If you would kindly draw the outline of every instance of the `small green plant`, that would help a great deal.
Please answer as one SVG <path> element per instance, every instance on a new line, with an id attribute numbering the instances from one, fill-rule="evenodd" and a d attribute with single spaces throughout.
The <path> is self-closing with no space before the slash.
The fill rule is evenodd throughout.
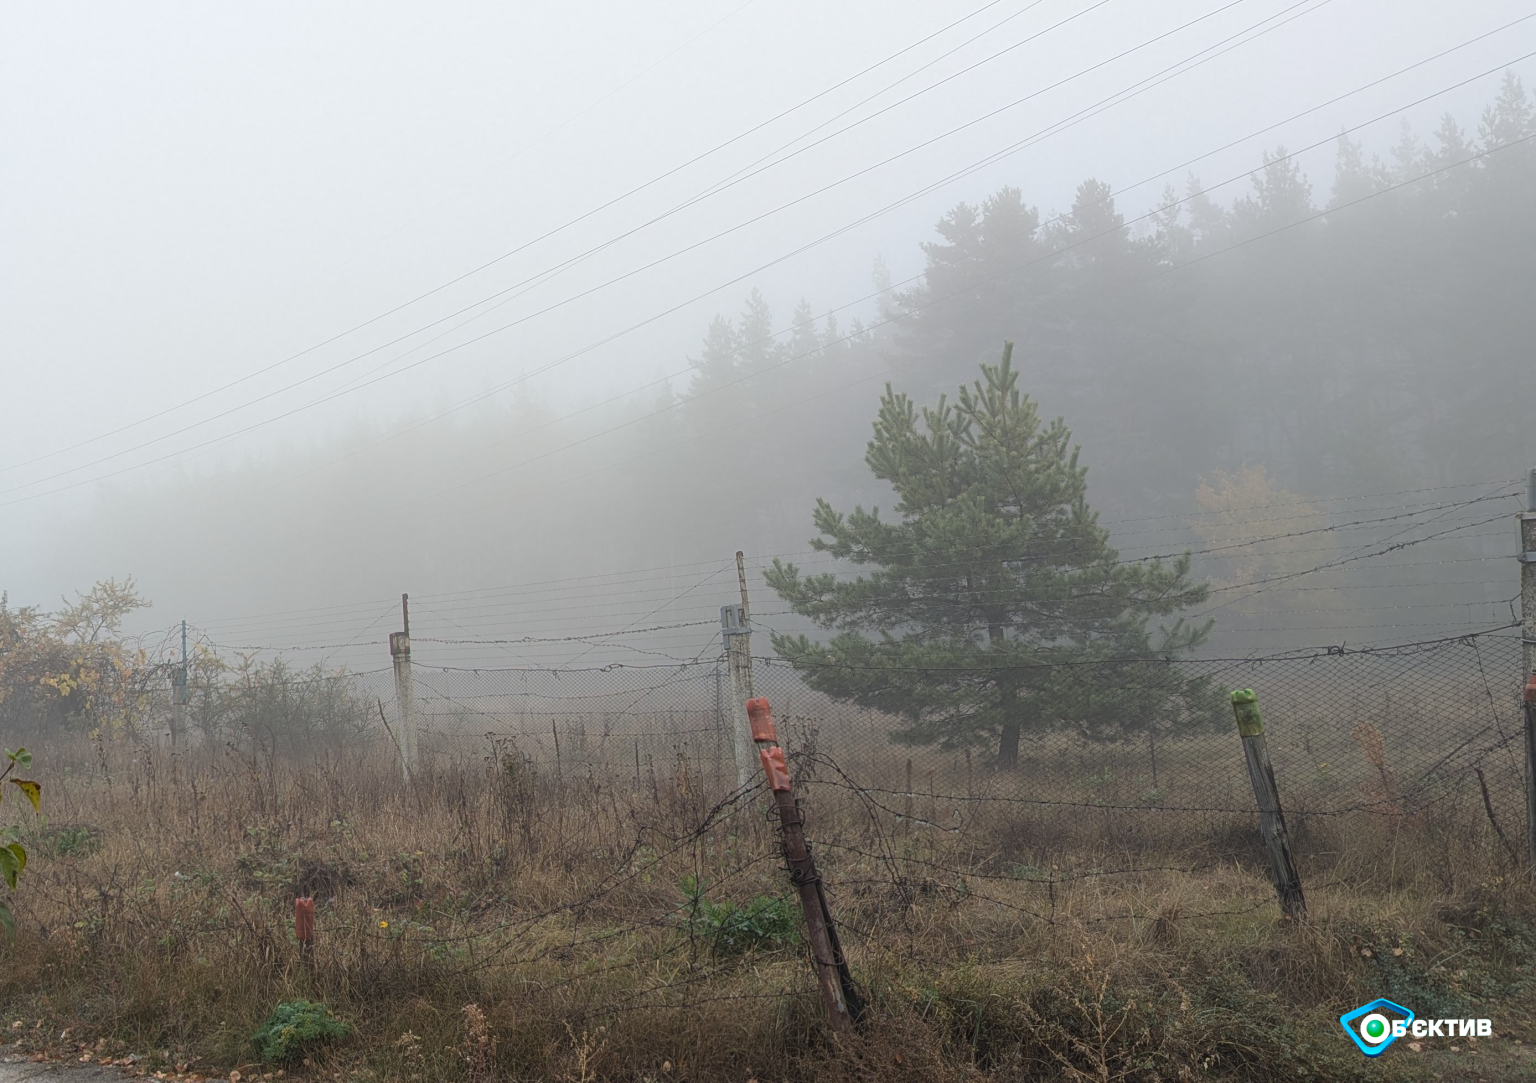
<path id="1" fill-rule="evenodd" d="M 98 852 L 102 847 L 102 840 L 97 829 L 88 825 L 73 825 L 60 827 L 44 831 L 45 845 L 54 856 L 62 858 L 86 857 Z"/>
<path id="2" fill-rule="evenodd" d="M 1111 784 L 1116 780 L 1112 769 L 1106 766 L 1101 771 L 1088 774 L 1085 779 L 1087 786 L 1092 789 Z"/>
<path id="3" fill-rule="evenodd" d="M 716 957 L 727 957 L 757 950 L 770 950 L 798 942 L 800 918 L 794 902 L 788 897 L 759 894 L 743 906 L 729 900 L 714 902 L 705 897 L 703 885 L 696 877 L 688 876 L 681 881 L 680 886 L 688 900 L 688 920 L 690 933 L 707 944 Z"/>
<path id="4" fill-rule="evenodd" d="M 279 1004 L 251 1039 L 264 1062 L 281 1062 L 295 1059 L 311 1048 L 331 1040 L 345 1038 L 352 1032 L 351 1026 L 333 1015 L 325 1004 L 304 1000 L 296 1000 Z"/>

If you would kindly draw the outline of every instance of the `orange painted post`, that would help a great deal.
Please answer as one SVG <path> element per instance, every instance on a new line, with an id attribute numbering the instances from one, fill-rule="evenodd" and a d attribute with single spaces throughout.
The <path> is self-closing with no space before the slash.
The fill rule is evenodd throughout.
<path id="1" fill-rule="evenodd" d="M 853 980 L 831 916 L 823 886 L 803 833 L 804 817 L 794 797 L 783 749 L 777 746 L 776 728 L 767 699 L 760 697 L 746 701 L 751 734 L 757 745 L 764 774 L 774 798 L 782 844 L 791 877 L 801 899 L 817 980 L 834 1030 L 852 1035 L 854 1022 L 862 1010 L 862 999 Z"/>
<path id="2" fill-rule="evenodd" d="M 294 924 L 295 936 L 298 943 L 301 957 L 307 965 L 313 965 L 314 927 L 314 901 L 312 897 L 296 897 L 294 901 Z"/>

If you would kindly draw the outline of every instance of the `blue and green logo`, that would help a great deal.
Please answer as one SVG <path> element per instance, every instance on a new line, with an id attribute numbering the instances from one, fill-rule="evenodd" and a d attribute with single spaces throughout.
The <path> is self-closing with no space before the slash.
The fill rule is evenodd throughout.
<path id="1" fill-rule="evenodd" d="M 1338 1017 L 1345 1032 L 1367 1057 L 1379 1056 L 1398 1038 L 1408 1033 L 1415 1016 L 1414 1012 L 1384 998 L 1379 998 Z"/>

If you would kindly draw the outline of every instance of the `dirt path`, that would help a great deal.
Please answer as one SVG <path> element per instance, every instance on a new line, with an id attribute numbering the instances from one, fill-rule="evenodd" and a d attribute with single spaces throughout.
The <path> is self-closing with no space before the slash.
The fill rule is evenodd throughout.
<path id="1" fill-rule="evenodd" d="M 130 1077 L 119 1069 L 90 1065 L 63 1065 L 8 1057 L 0 1060 L 0 1083 L 28 1083 L 45 1080 L 61 1083 L 121 1083 Z"/>

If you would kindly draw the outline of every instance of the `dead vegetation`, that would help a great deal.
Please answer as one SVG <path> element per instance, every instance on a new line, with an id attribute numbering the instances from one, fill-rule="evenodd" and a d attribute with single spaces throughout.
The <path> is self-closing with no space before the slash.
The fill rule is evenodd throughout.
<path id="1" fill-rule="evenodd" d="M 505 746 L 431 765 L 406 789 L 388 760 L 336 749 L 309 763 L 206 750 L 173 757 L 162 750 L 110 744 L 40 749 L 49 794 L 3 969 L 6 1022 L 24 1045 L 111 1060 L 134 1052 L 145 1071 L 262 1075 L 249 1039 L 276 1003 L 320 1000 L 356 1030 L 286 1071 L 331 1080 L 1110 1080 L 1416 1078 L 1442 1054 L 1398 1051 L 1372 1066 L 1337 1033 L 1336 1015 L 1374 996 L 1392 996 L 1430 1015 L 1489 1015 L 1502 1037 L 1452 1062 L 1497 1080 L 1532 1031 L 1533 892 L 1482 822 L 1452 809 L 1414 818 L 1371 809 L 1297 824 L 1311 919 L 1296 927 L 1280 920 L 1249 819 L 1183 816 L 1159 810 L 1110 814 L 983 800 L 922 816 L 847 786 L 824 764 L 807 790 L 808 825 L 856 973 L 871 1001 L 859 1040 L 840 1044 L 826 1032 L 802 947 L 774 926 L 717 940 L 722 923 L 773 919 L 768 906 L 787 889 L 762 793 L 726 793 L 690 773 L 549 778 Z M 318 933 L 311 967 L 291 936 L 294 894 L 315 896 Z"/>

